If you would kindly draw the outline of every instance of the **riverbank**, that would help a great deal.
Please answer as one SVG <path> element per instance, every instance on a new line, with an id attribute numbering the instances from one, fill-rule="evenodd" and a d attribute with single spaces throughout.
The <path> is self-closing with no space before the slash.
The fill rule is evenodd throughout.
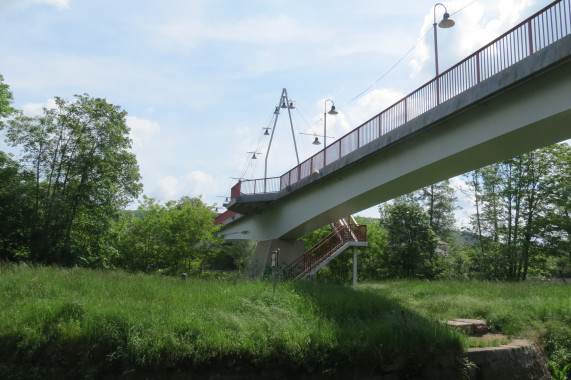
<path id="1" fill-rule="evenodd" d="M 510 283 L 400 281 L 359 285 L 354 287 L 306 283 L 279 283 L 274 294 L 270 283 L 252 283 L 239 280 L 220 281 L 176 278 L 79 269 L 35 268 L 21 266 L 2 271 L 0 277 L 0 378 L 101 378 L 113 373 L 128 377 L 144 373 L 169 378 L 191 373 L 201 376 L 247 376 L 253 373 L 269 378 L 279 374 L 288 377 L 334 377 L 357 370 L 379 377 L 398 360 L 411 376 L 428 369 L 431 358 L 461 352 L 478 345 L 465 334 L 447 325 L 445 321 L 455 318 L 479 318 L 487 320 L 492 332 L 502 333 L 510 338 L 521 337 L 532 341 L 556 363 L 571 359 L 571 306 L 568 301 L 569 286 L 538 283 Z M 454 370 L 464 371 L 471 363 L 452 362 Z"/>

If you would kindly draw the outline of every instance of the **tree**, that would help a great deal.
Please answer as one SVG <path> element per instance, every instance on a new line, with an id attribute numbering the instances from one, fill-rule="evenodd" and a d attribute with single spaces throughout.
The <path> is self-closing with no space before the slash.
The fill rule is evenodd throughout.
<path id="1" fill-rule="evenodd" d="M 32 216 L 33 182 L 33 178 L 30 173 L 24 170 L 5 153 L 0 152 L 0 260 L 4 260 L 13 261 L 27 258 L 30 233 L 30 226 L 33 220 Z"/>
<path id="2" fill-rule="evenodd" d="M 126 112 L 102 99 L 90 97 L 86 94 L 76 95 L 70 103 L 60 98 L 55 99 L 56 106 L 52 109 L 44 109 L 43 115 L 36 117 L 19 116 L 7 122 L 6 137 L 8 143 L 20 149 L 22 153 L 21 162 L 33 170 L 35 181 L 33 205 L 35 223 L 32 229 L 30 248 L 31 259 L 37 263 L 70 265 L 104 261 L 107 234 L 120 212 L 141 190 L 140 177 L 135 155 L 130 152 L 131 142 L 128 136 L 129 130 L 125 120 Z"/>
<path id="3" fill-rule="evenodd" d="M 482 195 L 481 182 L 481 172 L 477 169 L 467 174 L 466 182 L 473 192 L 474 196 L 474 205 L 476 213 L 471 219 L 474 226 L 475 231 L 478 238 L 479 247 L 483 255 L 484 251 L 484 242 L 482 229 L 481 212 L 481 199 Z"/>
<path id="4" fill-rule="evenodd" d="M 549 255 L 554 257 L 556 262 L 556 275 L 562 278 L 567 274 L 571 273 L 571 147 L 567 144 L 557 144 L 548 148 L 553 158 L 550 162 L 549 167 L 549 180 L 545 183 L 543 188 L 548 199 L 544 215 L 540 216 L 537 221 L 539 228 L 539 237 Z"/>
<path id="5" fill-rule="evenodd" d="M 154 199 L 143 196 L 143 200 L 140 203 L 136 212 L 124 213 L 122 218 L 118 222 L 119 235 L 117 245 L 119 253 L 115 262 L 115 266 L 132 271 L 151 272 L 168 266 L 168 262 L 163 248 L 163 244 L 166 226 L 164 222 L 166 209 Z"/>
<path id="6" fill-rule="evenodd" d="M 367 238 L 368 246 L 359 250 L 358 259 L 358 270 L 359 278 L 363 280 L 380 280 L 387 276 L 386 275 L 383 265 L 383 255 L 385 254 L 387 243 L 387 233 L 378 223 L 371 223 L 367 225 Z"/>
<path id="7" fill-rule="evenodd" d="M 152 198 L 144 197 L 136 213 L 130 215 L 124 225 L 120 240 L 117 265 L 128 270 L 150 272 L 163 269 L 172 274 L 177 274 L 183 271 L 190 272 L 194 262 L 196 267 L 202 268 L 202 263 L 223 243 L 218 233 L 220 226 L 214 226 L 214 212 L 198 198 L 183 197 L 177 201 L 169 201 L 164 206 Z"/>
<path id="8" fill-rule="evenodd" d="M 8 85 L 4 83 L 4 78 L 0 73 L 0 128 L 2 125 L 2 118 L 6 118 L 18 111 L 11 106 L 13 100 L 13 95 L 10 90 Z"/>
<path id="9" fill-rule="evenodd" d="M 514 280 L 526 280 L 532 263 L 545 254 L 545 249 L 549 247 L 555 252 L 568 251 L 569 229 L 565 226 L 569 220 L 569 178 L 571 174 L 569 167 L 570 156 L 567 144 L 557 144 L 552 146 L 539 149 L 481 169 L 469 175 L 478 206 L 474 221 L 474 230 L 480 237 L 481 254 L 473 259 L 493 278 L 504 278 Z M 489 266 L 490 261 L 495 265 Z"/>
<path id="10" fill-rule="evenodd" d="M 442 258 L 442 271 L 438 277 L 439 279 L 454 280 L 466 280 L 473 277 L 473 262 L 470 253 L 474 248 L 467 243 L 457 238 L 452 240 Z"/>
<path id="11" fill-rule="evenodd" d="M 8 155 L 0 150 L 0 260 L 14 260 L 27 257 L 27 249 L 29 234 L 28 226 L 31 220 L 30 195 L 30 174 Z M 3 82 L 4 78 L 0 74 L 0 131 L 4 125 L 2 120 L 18 112 L 12 107 L 13 97 L 8 85 Z"/>
<path id="12" fill-rule="evenodd" d="M 433 278 L 439 273 L 438 258 L 435 252 L 437 245 L 437 238 L 430 226 L 429 218 L 417 204 L 397 200 L 394 204 L 386 206 L 386 215 L 381 225 L 388 233 L 385 263 L 394 276 L 411 278 L 419 276 Z"/>
<path id="13" fill-rule="evenodd" d="M 456 207 L 455 204 L 457 198 L 449 180 L 446 180 L 441 182 L 431 185 L 422 189 L 420 193 L 420 200 L 429 218 L 430 225 L 435 234 L 441 239 L 448 240 L 454 227 L 455 219 L 453 213 Z"/>
<path id="14" fill-rule="evenodd" d="M 224 243 L 221 248 L 225 254 L 229 255 L 232 259 L 234 264 L 237 269 L 238 273 L 242 275 L 246 275 L 247 269 L 251 261 L 256 248 L 257 242 L 254 240 L 237 240 L 230 243 Z"/>
<path id="15" fill-rule="evenodd" d="M 168 202 L 166 206 L 168 211 L 166 243 L 169 247 L 171 265 L 178 272 L 178 263 L 182 263 L 182 268 L 189 273 L 192 261 L 200 261 L 201 272 L 206 259 L 218 249 L 222 242 L 218 232 L 222 226 L 214 226 L 215 213 L 198 198 L 183 197 L 176 202 Z"/>

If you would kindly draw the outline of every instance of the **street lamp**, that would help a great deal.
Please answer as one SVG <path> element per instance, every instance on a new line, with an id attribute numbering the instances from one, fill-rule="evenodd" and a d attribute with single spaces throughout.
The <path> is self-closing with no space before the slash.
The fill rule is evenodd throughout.
<path id="1" fill-rule="evenodd" d="M 327 99 L 324 103 L 324 138 L 323 159 L 323 167 L 327 166 L 326 165 L 326 148 L 327 144 L 326 121 L 326 115 L 328 114 L 333 115 L 337 115 L 339 111 L 336 111 L 334 103 L 331 99 Z M 327 102 L 331 102 L 331 108 L 327 113 Z M 314 143 L 315 145 L 315 140 Z"/>
<path id="2" fill-rule="evenodd" d="M 315 136 L 315 139 L 313 143 L 311 144 L 315 145 L 319 145 L 321 144 L 317 136 Z"/>
<path id="3" fill-rule="evenodd" d="M 434 4 L 433 14 L 434 12 L 434 25 L 433 23 L 434 34 L 435 59 L 436 76 L 439 76 L 438 59 L 437 31 L 436 26 L 437 26 L 436 19 L 436 7 L 439 5 L 444 7 L 445 12 L 443 15 L 443 19 L 437 24 L 441 28 L 450 28 L 455 25 L 455 22 L 451 19 L 449 14 L 445 6 L 441 3 Z"/>

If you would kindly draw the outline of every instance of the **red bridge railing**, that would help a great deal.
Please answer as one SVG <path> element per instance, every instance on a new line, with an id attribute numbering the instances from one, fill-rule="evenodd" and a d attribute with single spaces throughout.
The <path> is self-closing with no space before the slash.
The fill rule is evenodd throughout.
<path id="1" fill-rule="evenodd" d="M 260 179 L 246 180 L 240 180 L 237 184 L 232 187 L 231 192 L 231 198 L 233 199 L 237 196 L 247 194 L 258 194 L 280 192 L 280 177 L 273 177 L 271 178 Z"/>
<path id="2" fill-rule="evenodd" d="M 352 152 L 437 106 L 529 56 L 535 52 L 571 34 L 571 0 L 557 0 L 552 3 L 449 69 L 333 143 L 326 148 L 326 163 L 322 151 L 313 156 L 279 177 L 279 188 L 271 191 L 280 191 L 308 176 L 316 169 L 320 169 L 338 159 Z M 241 181 L 232 190 L 232 197 L 237 194 L 252 194 L 261 193 L 259 183 L 262 179 Z"/>

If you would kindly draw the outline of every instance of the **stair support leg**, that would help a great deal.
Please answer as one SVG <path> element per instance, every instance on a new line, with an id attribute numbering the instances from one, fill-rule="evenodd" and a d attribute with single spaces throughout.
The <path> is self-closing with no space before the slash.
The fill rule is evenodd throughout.
<path id="1" fill-rule="evenodd" d="M 357 285 L 357 247 L 353 247 L 353 285 Z"/>

